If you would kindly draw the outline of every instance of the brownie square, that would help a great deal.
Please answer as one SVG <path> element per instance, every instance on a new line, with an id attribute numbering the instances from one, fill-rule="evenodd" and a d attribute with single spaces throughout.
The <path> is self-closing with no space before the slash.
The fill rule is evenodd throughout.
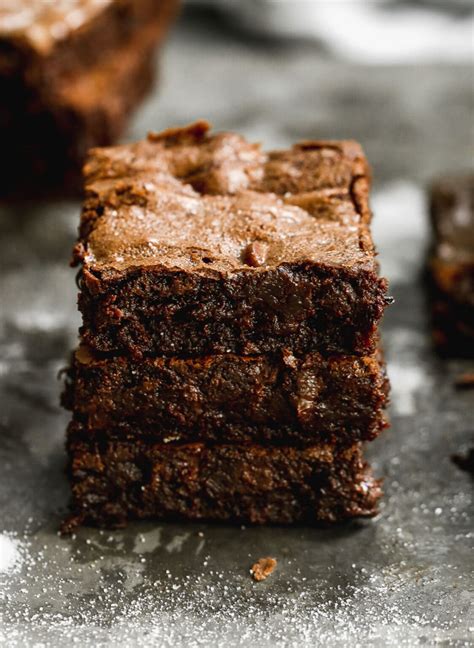
<path id="1" fill-rule="evenodd" d="M 474 356 L 474 173 L 456 176 L 445 177 L 432 184 L 430 198 L 430 209 L 433 238 L 429 261 L 429 269 L 431 280 L 432 306 L 435 343 L 441 351 L 466 356 Z"/>
<path id="2" fill-rule="evenodd" d="M 16 0 L 3 5 L 0 10 L 0 46 L 2 79 L 27 89 L 34 88 L 38 90 L 45 84 L 50 84 L 84 71 L 95 65 L 98 59 L 98 48 L 100 44 L 100 58 L 108 55 L 130 41 L 138 31 L 149 26 L 159 17 L 161 24 L 166 25 L 165 19 L 176 12 L 176 3 L 169 0 L 103 0 L 99 2 L 88 0 L 69 0 L 65 2 L 57 2 L 26 0 Z"/>
<path id="3" fill-rule="evenodd" d="M 329 446 L 323 445 L 302 449 L 290 447 L 265 447 L 258 445 L 210 445 L 198 444 L 176 445 L 150 444 L 141 442 L 109 441 L 103 444 L 69 439 L 70 461 L 68 470 L 73 492 L 73 517 L 64 530 L 71 530 L 71 526 L 82 522 L 109 527 L 125 525 L 128 520 L 151 518 L 206 520 L 277 524 L 334 522 L 356 517 L 374 516 L 377 512 L 377 503 L 381 495 L 380 482 L 372 477 L 371 471 L 362 459 L 360 447 L 356 446 L 337 453 Z"/>
<path id="4" fill-rule="evenodd" d="M 135 144 L 93 151 L 85 168 L 86 194 L 74 262 L 82 265 L 79 304 L 83 317 L 82 338 L 96 352 L 189 357 L 223 353 L 248 354 L 274 353 L 289 347 L 295 355 L 318 351 L 369 355 L 375 352 L 377 341 L 376 329 L 386 304 L 386 281 L 380 277 L 368 225 L 370 211 L 367 200 L 369 182 L 367 164 L 359 146 L 352 142 L 305 142 L 288 151 L 266 154 L 257 146 L 232 133 L 209 134 L 205 121 L 183 129 L 172 129 Z"/>
<path id="5" fill-rule="evenodd" d="M 159 442 L 265 443 L 307 446 L 323 442 L 341 446 L 352 446 L 356 441 L 374 439 L 386 425 L 384 414 L 388 388 L 384 365 L 378 357 L 336 356 L 325 357 L 315 352 L 298 359 L 290 353 L 274 356 L 240 356 L 225 354 L 192 359 L 170 358 L 145 358 L 140 361 L 124 356 L 99 358 L 84 346 L 74 353 L 64 402 L 81 424 L 71 427 L 70 434 L 83 435 L 86 440 L 122 439 L 131 440 L 138 438 Z"/>
<path id="6" fill-rule="evenodd" d="M 8 152 L 9 164 L 0 182 L 0 195 L 8 197 L 26 189 L 31 193 L 47 192 L 56 187 L 62 189 L 79 188 L 80 170 L 88 147 L 112 143 L 123 131 L 128 116 L 151 86 L 154 74 L 154 49 L 163 37 L 176 11 L 177 0 L 106 0 L 102 3 L 74 0 L 68 3 L 19 2 L 14 8 L 0 10 L 0 90 L 3 100 L 0 108 L 1 130 L 4 146 Z"/>

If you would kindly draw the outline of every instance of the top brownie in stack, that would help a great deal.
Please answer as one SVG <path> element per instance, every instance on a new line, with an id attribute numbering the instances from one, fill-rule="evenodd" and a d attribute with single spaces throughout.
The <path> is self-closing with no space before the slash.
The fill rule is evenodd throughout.
<path id="1" fill-rule="evenodd" d="M 256 354 L 278 352 L 289 347 L 295 355 L 315 351 L 364 355 L 376 352 L 377 326 L 386 302 L 386 281 L 378 277 L 374 248 L 368 227 L 370 212 L 368 205 L 369 175 L 366 159 L 356 142 L 303 142 L 289 150 L 267 153 L 234 133 L 210 134 L 204 121 L 186 128 L 172 129 L 132 145 L 93 150 L 85 167 L 86 195 L 74 261 L 82 265 L 79 305 L 83 315 L 82 339 L 93 351 L 103 353 L 192 357 L 218 353 Z"/>

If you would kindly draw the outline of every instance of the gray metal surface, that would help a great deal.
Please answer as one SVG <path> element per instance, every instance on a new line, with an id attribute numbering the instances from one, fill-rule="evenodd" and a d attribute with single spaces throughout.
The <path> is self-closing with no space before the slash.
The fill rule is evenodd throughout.
<path id="1" fill-rule="evenodd" d="M 2 209 L 0 221 L 0 642 L 6 646 L 296 646 L 473 645 L 472 580 L 472 479 L 453 464 L 449 457 L 474 442 L 473 392 L 455 392 L 452 379 L 470 366 L 464 362 L 441 362 L 431 353 L 426 308 L 419 278 L 426 240 L 424 182 L 440 170 L 467 167 L 472 153 L 472 70 L 463 67 L 423 66 L 379 68 L 357 67 L 329 60 L 312 47 L 246 43 L 206 22 L 197 30 L 182 24 L 165 50 L 160 88 L 138 115 L 130 136 L 204 116 L 220 127 L 235 129 L 270 146 L 282 146 L 298 138 L 352 136 L 362 141 L 375 168 L 375 235 L 396 302 L 387 312 L 382 331 L 393 385 L 392 428 L 368 449 L 376 472 L 385 478 L 385 496 L 380 516 L 373 521 L 325 530 L 305 528 L 238 528 L 205 524 L 134 524 L 124 531 L 108 533 L 86 528 L 70 539 L 59 539 L 56 531 L 67 506 L 68 488 L 64 475 L 63 435 L 68 416 L 58 407 L 59 382 L 56 377 L 75 341 L 79 319 L 76 311 L 74 273 L 66 267 L 78 220 L 78 205 L 69 203 Z M 247 572 L 254 559 L 269 555 L 278 559 L 277 571 L 263 583 L 254 583 Z"/>

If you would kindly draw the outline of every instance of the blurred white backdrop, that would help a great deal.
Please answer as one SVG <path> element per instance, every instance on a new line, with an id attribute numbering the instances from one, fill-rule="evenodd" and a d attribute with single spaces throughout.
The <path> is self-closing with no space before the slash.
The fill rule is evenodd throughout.
<path id="1" fill-rule="evenodd" d="M 473 62 L 474 40 L 474 3 L 469 0 L 346 0 L 191 0 L 190 4 L 198 4 L 216 7 L 229 15 L 234 23 L 254 33 L 289 38 L 316 39 L 325 45 L 334 53 L 358 62 L 378 64 L 431 61 L 448 62 Z"/>

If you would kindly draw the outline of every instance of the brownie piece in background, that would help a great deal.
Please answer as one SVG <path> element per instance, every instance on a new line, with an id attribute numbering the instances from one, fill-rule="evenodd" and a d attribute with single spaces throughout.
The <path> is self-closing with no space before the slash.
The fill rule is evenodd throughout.
<path id="1" fill-rule="evenodd" d="M 170 358 L 145 358 L 139 361 L 123 356 L 104 358 L 96 357 L 84 346 L 74 354 L 64 402 L 82 425 L 73 427 L 74 433 L 96 438 L 140 438 L 164 442 L 264 442 L 307 446 L 322 442 L 331 442 L 338 446 L 352 446 L 356 441 L 374 439 L 386 425 L 384 413 L 388 388 L 384 365 L 377 357 L 334 356 L 326 357 L 314 352 L 299 359 L 289 353 L 278 356 L 240 356 L 225 354 L 192 359 Z"/>
<path id="2" fill-rule="evenodd" d="M 462 356 L 474 357 L 474 173 L 462 175 L 444 177 L 432 184 L 430 198 L 430 210 L 433 233 L 433 242 L 429 259 L 429 270 L 431 282 L 434 336 L 435 344 L 441 352 Z"/>
<path id="3" fill-rule="evenodd" d="M 367 163 L 359 146 L 352 142 L 306 142 L 288 151 L 267 154 L 233 133 L 208 134 L 208 124 L 202 121 L 184 129 L 173 129 L 133 145 L 93 150 L 85 167 L 86 193 L 75 263 L 83 265 L 79 306 L 83 316 L 82 338 L 94 351 L 143 355 L 192 356 L 219 353 L 256 354 L 276 352 L 288 347 L 296 355 L 318 350 L 366 355 L 376 352 L 377 326 L 386 305 L 386 281 L 378 277 L 378 266 L 369 228 Z"/>
<path id="4" fill-rule="evenodd" d="M 87 0 L 73 0 L 67 3 L 34 2 L 30 0 L 20 0 L 0 8 L 0 91 L 2 98 L 0 117 L 2 139 L 9 162 L 0 182 L 0 197 L 45 193 L 54 189 L 60 192 L 79 188 L 80 170 L 89 146 L 112 144 L 124 129 L 128 116 L 152 85 L 154 74 L 155 47 L 163 38 L 177 10 L 177 0 L 106 0 L 100 3 Z"/>

